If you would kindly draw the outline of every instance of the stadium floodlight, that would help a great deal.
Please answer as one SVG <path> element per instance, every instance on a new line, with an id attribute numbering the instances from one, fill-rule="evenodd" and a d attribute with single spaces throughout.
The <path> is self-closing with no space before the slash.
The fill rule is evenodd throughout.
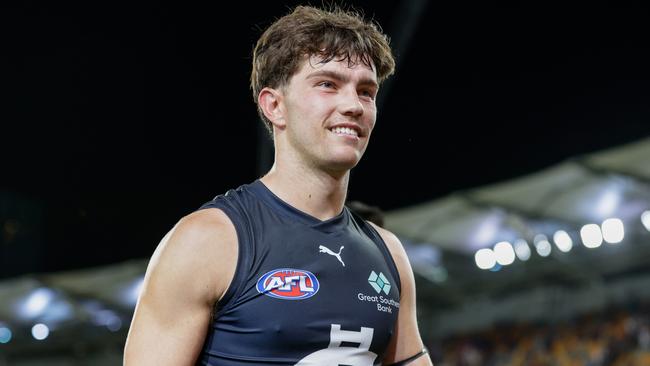
<path id="1" fill-rule="evenodd" d="M 554 233 L 553 237 L 553 241 L 560 251 L 564 252 L 568 252 L 572 249 L 573 243 L 571 238 L 566 231 L 562 230 L 559 230 Z"/>
<path id="2" fill-rule="evenodd" d="M 526 261 L 530 258 L 531 254 L 530 248 L 526 240 L 522 239 L 517 239 L 514 243 L 514 247 L 515 253 L 520 260 L 525 261 Z"/>
<path id="3" fill-rule="evenodd" d="M 489 269 L 495 266 L 496 262 L 496 258 L 495 254 L 492 249 L 488 248 L 484 248 L 478 250 L 475 254 L 475 261 L 477 266 L 481 269 Z"/>
<path id="4" fill-rule="evenodd" d="M 46 324 L 40 323 L 38 323 L 33 326 L 31 330 L 32 334 L 33 337 L 37 340 L 42 340 L 46 339 L 49 335 L 50 331 Z"/>
<path id="5" fill-rule="evenodd" d="M 603 238 L 600 226 L 596 224 L 586 224 L 581 228 L 580 233 L 581 239 L 585 247 L 590 248 L 597 248 L 602 244 Z"/>
<path id="6" fill-rule="evenodd" d="M 536 248 L 537 254 L 543 257 L 546 257 L 550 255 L 552 248 L 547 238 L 544 234 L 539 234 L 534 237 L 534 244 Z"/>
<path id="7" fill-rule="evenodd" d="M 12 340 L 12 334 L 11 329 L 5 326 L 0 326 L 0 344 L 5 344 Z"/>
<path id="8" fill-rule="evenodd" d="M 647 210 L 643 212 L 641 216 L 641 221 L 646 230 L 650 231 L 650 210 Z"/>
<path id="9" fill-rule="evenodd" d="M 515 259 L 515 253 L 513 248 L 511 244 L 507 241 L 503 241 L 496 244 L 495 245 L 493 250 L 498 264 L 505 266 L 513 263 Z"/>
<path id="10" fill-rule="evenodd" d="M 42 287 L 36 289 L 31 292 L 19 303 L 17 311 L 20 316 L 25 319 L 33 319 L 43 314 L 52 302 L 55 296 L 53 289 Z"/>
<path id="11" fill-rule="evenodd" d="M 601 226 L 603 238 L 607 243 L 614 244 L 619 243 L 623 240 L 624 236 L 624 226 L 622 220 L 615 218 L 610 218 L 603 221 Z"/>

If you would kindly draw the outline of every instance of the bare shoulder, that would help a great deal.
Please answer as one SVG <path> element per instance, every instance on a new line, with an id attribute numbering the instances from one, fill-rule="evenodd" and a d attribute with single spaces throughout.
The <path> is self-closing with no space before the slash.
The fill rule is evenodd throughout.
<path id="1" fill-rule="evenodd" d="M 235 270 L 237 258 L 237 238 L 233 224 L 222 211 L 215 209 L 205 209 L 193 213 L 179 220 L 159 243 L 149 263 L 139 298 L 135 310 L 125 348 L 124 364 L 135 365 L 188 365 L 195 360 L 201 349 L 215 303 L 219 301 L 229 285 Z"/>
<path id="2" fill-rule="evenodd" d="M 215 301 L 220 299 L 228 286 L 234 274 L 237 258 L 237 238 L 236 231 L 232 222 L 223 211 L 213 208 L 196 211 L 182 218 L 164 237 L 154 252 L 149 265 L 148 272 L 158 273 L 162 272 L 173 276 L 179 280 L 195 280 L 191 283 L 201 283 L 200 288 L 196 289 L 209 299 Z"/>
<path id="3" fill-rule="evenodd" d="M 214 208 L 210 208 L 194 212 L 182 218 L 174 227 L 170 232 L 172 241 L 181 241 L 190 249 L 207 249 L 214 248 L 215 244 L 220 247 L 227 245 L 230 240 L 223 239 L 236 239 L 236 232 L 233 223 L 222 210 Z"/>
<path id="4" fill-rule="evenodd" d="M 236 232 L 234 226 L 231 221 L 223 211 L 212 208 L 194 212 L 182 218 L 170 231 L 161 242 L 158 249 L 165 251 L 172 251 L 182 259 L 186 256 L 195 260 L 211 260 L 221 256 L 224 250 L 228 251 L 236 248 Z"/>

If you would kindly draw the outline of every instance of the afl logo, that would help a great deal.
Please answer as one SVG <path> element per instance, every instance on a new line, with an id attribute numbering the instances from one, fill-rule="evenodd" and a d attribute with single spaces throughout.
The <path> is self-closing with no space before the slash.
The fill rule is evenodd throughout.
<path id="1" fill-rule="evenodd" d="M 286 268 L 272 270 L 261 276 L 257 282 L 257 288 L 258 292 L 271 297 L 289 300 L 302 300 L 313 296 L 319 291 L 319 283 L 315 275 L 308 271 L 298 269 Z"/>

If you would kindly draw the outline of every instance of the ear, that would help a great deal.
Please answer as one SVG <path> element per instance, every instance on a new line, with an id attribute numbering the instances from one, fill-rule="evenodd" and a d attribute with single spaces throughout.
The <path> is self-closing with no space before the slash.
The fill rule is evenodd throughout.
<path id="1" fill-rule="evenodd" d="M 269 87 L 265 87 L 260 92 L 258 96 L 258 104 L 266 117 L 275 127 L 283 127 L 286 123 L 284 119 L 284 112 L 282 103 L 283 99 L 283 96 L 280 90 L 274 89 Z"/>

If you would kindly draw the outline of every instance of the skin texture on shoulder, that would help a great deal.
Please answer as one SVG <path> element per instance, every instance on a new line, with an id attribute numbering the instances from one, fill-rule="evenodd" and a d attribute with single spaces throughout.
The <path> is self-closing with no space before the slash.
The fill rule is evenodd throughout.
<path id="1" fill-rule="evenodd" d="M 394 334 L 383 362 L 384 365 L 389 365 L 406 359 L 421 352 L 423 348 L 423 343 L 418 329 L 416 309 L 416 294 L 415 281 L 412 269 L 406 253 L 399 239 L 391 232 L 378 226 L 372 222 L 368 221 L 379 233 L 386 244 L 395 262 L 399 272 L 401 283 L 401 287 L 400 310 Z M 428 354 L 420 357 L 407 365 L 411 366 L 422 366 L 433 365 Z"/>
<path id="2" fill-rule="evenodd" d="M 181 219 L 161 241 L 150 260 L 127 339 L 124 355 L 124 365 L 193 365 L 201 349 L 214 306 L 226 291 L 233 277 L 237 261 L 237 238 L 235 229 L 232 223 L 222 211 L 217 209 L 205 209 L 193 213 Z"/>

